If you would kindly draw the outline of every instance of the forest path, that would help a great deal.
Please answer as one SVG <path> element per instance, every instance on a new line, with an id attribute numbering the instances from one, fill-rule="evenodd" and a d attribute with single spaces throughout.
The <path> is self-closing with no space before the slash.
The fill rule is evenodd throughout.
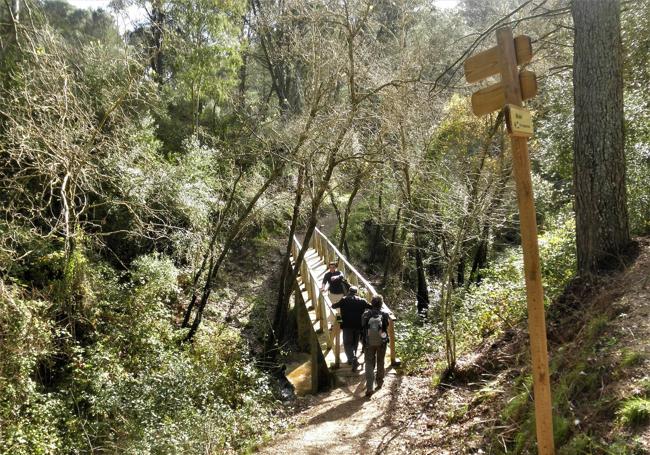
<path id="1" fill-rule="evenodd" d="M 303 398 L 301 405 L 306 408 L 294 417 L 294 429 L 278 438 L 259 450 L 260 454 L 358 454 L 393 453 L 413 453 L 408 447 L 408 438 L 398 438 L 406 428 L 420 416 L 414 412 L 413 403 L 425 400 L 429 390 L 430 379 L 400 375 L 393 370 L 388 370 L 383 387 L 370 398 L 365 397 L 365 375 L 345 377 L 347 383 L 329 392 Z M 422 409 L 420 405 L 414 408 Z"/>

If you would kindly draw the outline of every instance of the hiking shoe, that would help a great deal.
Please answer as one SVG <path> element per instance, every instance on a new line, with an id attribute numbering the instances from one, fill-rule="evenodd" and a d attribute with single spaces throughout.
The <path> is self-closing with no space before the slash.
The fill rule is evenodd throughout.
<path id="1" fill-rule="evenodd" d="M 377 383 L 376 388 L 376 389 L 380 389 L 383 385 L 383 379 L 379 379 L 375 382 Z"/>
<path id="2" fill-rule="evenodd" d="M 368 398 L 369 398 L 373 395 L 373 391 L 368 390 L 368 391 L 365 392 L 365 397 Z"/>
<path id="3" fill-rule="evenodd" d="M 355 358 L 352 362 L 352 371 L 354 372 L 358 370 L 359 364 L 357 360 Z"/>

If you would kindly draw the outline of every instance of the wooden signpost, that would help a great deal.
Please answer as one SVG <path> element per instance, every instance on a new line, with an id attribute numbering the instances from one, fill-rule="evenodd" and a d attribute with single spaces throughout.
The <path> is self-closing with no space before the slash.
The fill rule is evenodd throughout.
<path id="1" fill-rule="evenodd" d="M 516 184 L 527 296 L 528 319 L 534 389 L 536 430 L 538 454 L 551 455 L 555 454 L 553 437 L 552 410 L 543 293 L 538 246 L 536 218 L 527 142 L 527 138 L 533 135 L 532 119 L 529 112 L 522 107 L 522 100 L 534 97 L 538 90 L 534 73 L 527 71 L 519 72 L 518 66 L 532 60 L 532 50 L 529 37 L 523 36 L 513 37 L 511 29 L 502 28 L 496 31 L 497 46 L 467 59 L 464 65 L 467 82 L 474 82 L 499 73 L 502 81 L 477 92 L 472 97 L 472 107 L 475 115 L 482 115 L 502 108 L 506 110 L 506 121 L 510 137 L 513 157 L 513 172 Z"/>

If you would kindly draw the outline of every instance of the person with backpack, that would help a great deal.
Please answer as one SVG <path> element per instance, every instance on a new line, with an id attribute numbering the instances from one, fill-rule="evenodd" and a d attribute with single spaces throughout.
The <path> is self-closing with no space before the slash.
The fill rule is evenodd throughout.
<path id="1" fill-rule="evenodd" d="M 359 365 L 356 355 L 357 348 L 362 334 L 362 327 L 361 323 L 363 313 L 371 307 L 366 300 L 358 296 L 358 288 L 355 286 L 350 286 L 348 293 L 343 299 L 332 305 L 333 310 L 340 308 L 341 318 L 341 327 L 343 334 L 343 341 L 345 353 L 347 357 L 347 363 L 352 366 L 352 371 L 356 371 Z"/>
<path id="2" fill-rule="evenodd" d="M 325 273 L 322 282 L 321 291 L 328 290 L 330 300 L 333 304 L 336 303 L 344 297 L 344 283 L 345 279 L 343 273 L 337 269 L 337 262 L 333 261 L 328 264 L 329 271 Z"/>
<path id="3" fill-rule="evenodd" d="M 389 340 L 388 336 L 389 314 L 381 310 L 384 302 L 382 295 L 375 295 L 371 301 L 371 308 L 364 313 L 362 317 L 362 327 L 364 331 L 365 341 L 365 355 L 366 397 L 371 397 L 374 392 L 375 372 L 375 364 L 377 367 L 376 381 L 378 389 L 382 387 L 385 372 L 384 365 L 384 361 L 387 347 Z"/>

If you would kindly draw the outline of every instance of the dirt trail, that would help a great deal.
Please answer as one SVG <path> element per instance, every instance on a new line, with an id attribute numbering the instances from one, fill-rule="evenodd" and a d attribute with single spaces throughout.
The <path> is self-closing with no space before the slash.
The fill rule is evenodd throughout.
<path id="1" fill-rule="evenodd" d="M 396 374 L 394 370 L 389 370 L 384 385 L 370 398 L 365 398 L 365 382 L 363 375 L 346 378 L 347 384 L 328 393 L 302 398 L 305 409 L 295 417 L 296 429 L 280 437 L 258 451 L 263 454 L 350 454 L 399 453 L 411 453 L 408 449 L 408 439 L 396 441 L 404 429 L 417 419 L 417 414 L 412 415 L 411 402 L 424 399 L 429 389 L 430 380 L 425 378 L 408 377 Z"/>

